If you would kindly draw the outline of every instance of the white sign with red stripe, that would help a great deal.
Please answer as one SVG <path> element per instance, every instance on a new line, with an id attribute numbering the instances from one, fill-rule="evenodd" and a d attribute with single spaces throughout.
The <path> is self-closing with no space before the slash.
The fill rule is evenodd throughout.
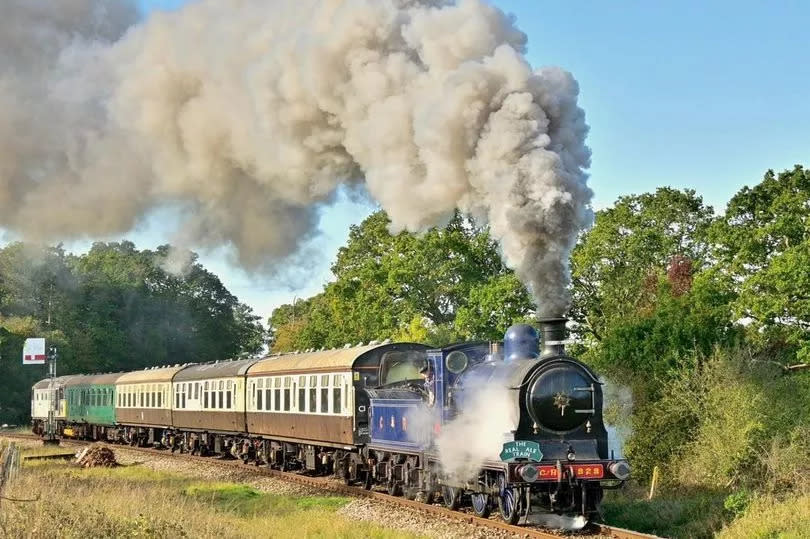
<path id="1" fill-rule="evenodd" d="M 45 338 L 30 338 L 25 340 L 23 351 L 23 365 L 45 364 L 46 360 L 45 343 Z"/>

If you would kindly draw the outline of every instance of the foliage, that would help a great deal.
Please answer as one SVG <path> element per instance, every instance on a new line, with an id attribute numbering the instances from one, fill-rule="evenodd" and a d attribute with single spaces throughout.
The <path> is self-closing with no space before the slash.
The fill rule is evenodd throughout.
<path id="1" fill-rule="evenodd" d="M 615 321 L 604 329 L 601 341 L 585 353 L 585 358 L 611 377 L 621 379 L 643 391 L 635 399 L 656 394 L 660 384 L 679 371 L 697 368 L 702 358 L 710 354 L 715 346 L 733 344 L 739 337 L 739 329 L 730 322 L 729 292 L 712 272 L 706 271 L 696 276 L 688 291 L 680 281 L 677 287 L 663 277 L 656 279 L 643 304 L 634 312 L 629 312 L 624 319 Z"/>
<path id="2" fill-rule="evenodd" d="M 0 355 L 3 359 L 0 380 L 0 422 L 23 422 L 30 409 L 29 392 L 34 381 L 43 377 L 43 369 L 20 366 L 22 343 L 26 337 L 43 336 L 59 350 L 59 373 L 111 372 L 172 363 L 200 362 L 259 353 L 263 345 L 264 331 L 256 316 L 224 287 L 218 278 L 200 265 L 192 253 L 181 274 L 170 273 L 165 267 L 170 254 L 170 246 L 159 246 L 155 251 L 138 249 L 130 242 L 97 243 L 83 256 L 68 255 L 60 247 L 42 248 L 16 243 L 0 249 L 0 325 L 6 329 L 0 333 Z"/>
<path id="3" fill-rule="evenodd" d="M 384 212 L 378 212 L 351 229 L 347 245 L 342 247 L 332 268 L 336 280 L 326 285 L 322 293 L 295 304 L 296 321 L 292 319 L 293 305 L 278 306 L 269 319 L 274 351 L 342 346 L 347 343 L 365 342 L 395 337 L 444 345 L 452 339 L 496 334 L 508 325 L 507 320 L 520 319 L 530 311 L 531 305 L 525 289 L 502 264 L 496 245 L 485 230 L 457 214 L 445 227 L 430 230 L 421 235 L 402 233 L 393 236 L 388 230 L 389 221 Z"/>
<path id="4" fill-rule="evenodd" d="M 527 317 L 531 303 L 527 290 L 512 272 L 492 276 L 487 281 L 477 284 L 470 289 L 468 301 L 458 309 L 455 326 L 460 333 L 476 339 L 486 339 L 499 340 L 512 324 L 525 321 Z"/>
<path id="5" fill-rule="evenodd" d="M 736 539 L 799 538 L 810 537 L 810 495 L 799 495 L 783 498 L 778 498 L 771 496 L 762 497 L 753 501 L 744 514 L 730 524 L 718 534 L 719 539 Z"/>
<path id="6" fill-rule="evenodd" d="M 713 219 L 713 210 L 692 190 L 681 191 L 663 186 L 652 193 L 621 197 L 613 206 L 597 212 L 594 227 L 581 238 L 572 255 L 573 302 L 570 317 L 578 323 L 578 331 L 586 337 L 599 341 L 614 323 L 634 313 L 643 294 L 643 284 L 650 274 L 655 275 L 665 270 L 676 256 L 687 259 L 693 272 L 700 271 L 706 263 L 709 250 L 708 231 Z"/>
<path id="7" fill-rule="evenodd" d="M 732 198 L 723 217 L 719 219 L 712 231 L 718 265 L 739 283 L 739 298 L 734 304 L 736 317 L 752 319 L 750 327 L 752 337 L 760 340 L 783 340 L 795 349 L 802 349 L 800 358 L 810 359 L 810 274 L 807 270 L 810 260 L 810 171 L 798 165 L 792 169 L 776 174 L 769 170 L 761 182 L 752 188 L 745 187 Z"/>
<path id="8" fill-rule="evenodd" d="M 637 477 L 647 478 L 655 465 L 662 466 L 667 483 L 710 489 L 744 488 L 762 492 L 800 488 L 804 470 L 810 465 L 810 450 L 806 445 L 807 427 L 810 423 L 810 379 L 800 376 L 786 376 L 782 369 L 753 355 L 746 349 L 718 350 L 703 361 L 698 368 L 678 369 L 660 391 L 660 398 L 646 403 L 633 416 L 633 435 L 626 447 Z"/>

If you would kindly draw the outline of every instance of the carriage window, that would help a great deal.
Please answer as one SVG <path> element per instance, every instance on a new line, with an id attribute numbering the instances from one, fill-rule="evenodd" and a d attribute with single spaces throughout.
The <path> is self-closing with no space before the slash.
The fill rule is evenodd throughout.
<path id="1" fill-rule="evenodd" d="M 226 393 L 226 409 L 230 409 L 232 405 L 232 392 L 233 391 L 229 390 Z"/>
<path id="2" fill-rule="evenodd" d="M 381 385 L 385 385 L 408 380 L 423 380 L 420 371 L 426 363 L 426 356 L 424 352 L 418 351 L 389 351 L 383 355 L 380 366 L 380 375 Z"/>
<path id="3" fill-rule="evenodd" d="M 223 381 L 219 381 L 218 403 L 218 408 L 221 409 L 223 408 L 224 400 L 224 383 Z"/>
<path id="4" fill-rule="evenodd" d="M 186 408 L 186 400 L 187 396 L 186 391 L 186 387 L 184 383 L 181 393 L 181 408 Z"/>
<path id="5" fill-rule="evenodd" d="M 258 410 L 262 410 L 263 406 L 263 391 L 258 391 L 256 395 L 257 399 L 256 404 L 256 409 Z"/>
<path id="6" fill-rule="evenodd" d="M 306 412 L 305 398 L 306 400 L 306 389 L 299 386 L 298 393 L 298 410 Z"/>
<path id="7" fill-rule="evenodd" d="M 160 408 L 162 407 L 162 391 L 161 391 L 157 393 L 157 407 Z"/>
<path id="8" fill-rule="evenodd" d="M 284 377 L 284 388 L 283 397 L 284 401 L 283 410 L 288 412 L 290 409 L 290 404 L 291 398 L 290 394 L 291 378 L 289 377 Z"/>
<path id="9" fill-rule="evenodd" d="M 175 408 L 180 408 L 180 386 L 178 385 L 179 386 L 175 386 Z"/>
<path id="10" fill-rule="evenodd" d="M 270 411 L 271 409 L 271 391 L 270 389 L 266 389 L 258 392 L 261 393 L 259 394 L 264 393 L 265 400 L 265 404 L 264 409 Z"/>
<path id="11" fill-rule="evenodd" d="M 321 378 L 321 385 L 320 412 L 322 413 L 329 413 L 329 376 L 324 374 Z"/>
<path id="12" fill-rule="evenodd" d="M 332 413 L 339 414 L 341 413 L 341 406 L 342 402 L 341 393 L 341 376 L 336 374 L 333 378 L 333 404 Z"/>
<path id="13" fill-rule="evenodd" d="M 313 413 L 317 412 L 317 376 L 309 376 L 309 412 Z"/>

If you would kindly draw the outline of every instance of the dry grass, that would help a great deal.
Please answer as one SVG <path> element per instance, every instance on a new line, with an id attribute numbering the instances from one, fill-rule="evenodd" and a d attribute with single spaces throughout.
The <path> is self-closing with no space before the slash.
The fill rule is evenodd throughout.
<path id="1" fill-rule="evenodd" d="M 264 493 L 246 486 L 219 482 L 201 482 L 190 477 L 152 470 L 136 465 L 107 469 L 80 469 L 66 463 L 49 461 L 36 461 L 26 464 L 20 477 L 6 491 L 5 496 L 38 500 L 29 502 L 4 502 L 0 511 L 0 533 L 5 537 L 35 538 L 180 537 L 339 537 L 406 538 L 412 535 L 370 524 L 350 521 L 336 514 L 336 510 L 349 501 L 345 498 L 328 496 L 296 498 Z"/>

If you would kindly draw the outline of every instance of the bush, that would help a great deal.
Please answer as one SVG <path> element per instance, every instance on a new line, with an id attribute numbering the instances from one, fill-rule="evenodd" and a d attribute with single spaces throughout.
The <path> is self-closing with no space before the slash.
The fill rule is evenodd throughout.
<path id="1" fill-rule="evenodd" d="M 644 402 L 634 410 L 633 433 L 628 442 L 627 453 L 633 464 L 636 478 L 647 480 L 654 465 L 662 466 L 664 483 L 712 489 L 749 488 L 769 492 L 798 487 L 803 480 L 802 467 L 810 467 L 810 452 L 806 442 L 810 425 L 810 390 L 807 376 L 787 374 L 779 367 L 754 357 L 745 349 L 717 350 L 702 361 L 689 360 L 687 364 L 696 366 L 690 369 L 679 369 L 663 386 L 660 398 Z"/>
<path id="2" fill-rule="evenodd" d="M 711 488 L 731 488 L 776 489 L 797 486 L 800 470 L 810 464 L 808 450 L 802 450 L 801 440 L 810 424 L 810 393 L 805 391 L 801 378 L 785 374 L 781 369 L 769 363 L 753 360 L 742 350 L 715 354 L 704 367 L 702 374 L 696 381 L 694 397 L 699 405 L 699 424 L 694 439 L 682 447 L 669 466 L 674 469 L 676 462 L 680 483 Z"/>
<path id="3" fill-rule="evenodd" d="M 805 495 L 796 497 L 789 497 L 783 500 L 772 497 L 766 497 L 755 500 L 743 516 L 735 520 L 719 533 L 719 539 L 744 539 L 786 537 L 793 537 L 797 538 L 810 537 L 810 496 Z"/>

